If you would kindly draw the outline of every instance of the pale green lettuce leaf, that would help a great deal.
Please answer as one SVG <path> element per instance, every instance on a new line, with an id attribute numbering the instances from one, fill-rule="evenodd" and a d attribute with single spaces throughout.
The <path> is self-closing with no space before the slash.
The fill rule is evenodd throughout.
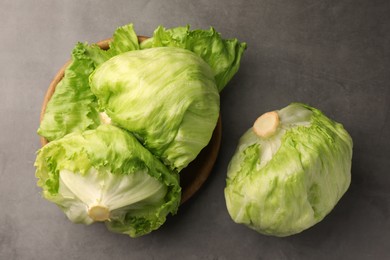
<path id="1" fill-rule="evenodd" d="M 108 125 L 102 125 L 97 128 L 80 133 L 72 133 L 58 140 L 51 142 L 39 150 L 35 165 L 37 169 L 36 176 L 39 180 L 38 185 L 42 188 L 44 197 L 58 205 L 72 222 L 90 224 L 95 220 L 88 211 L 95 206 L 107 207 L 110 217 L 105 222 L 110 230 L 135 237 L 149 233 L 162 225 L 169 213 L 176 213 L 180 200 L 181 191 L 177 174 L 171 172 L 147 150 L 129 133 L 114 126 Z"/>
<path id="2" fill-rule="evenodd" d="M 223 39 L 219 33 L 212 27 L 208 30 L 190 30 L 190 26 L 169 29 L 159 26 L 154 32 L 153 37 L 149 39 L 141 44 L 142 49 L 157 47 L 174 47 L 187 49 L 199 55 L 211 68 L 214 74 L 219 93 L 223 89 L 239 69 L 241 59 L 243 53 L 246 48 L 246 43 L 239 42 L 237 39 Z"/>
<path id="3" fill-rule="evenodd" d="M 243 224 L 261 233 L 276 236 L 286 236 L 298 233 L 312 226 L 322 220 L 333 208 L 348 188 L 351 178 L 352 139 L 342 125 L 331 120 L 318 110 L 309 106 L 298 103 L 294 103 L 278 111 L 280 126 L 275 135 L 267 139 L 259 137 L 250 129 L 241 137 L 237 150 L 229 164 L 227 183 L 225 190 L 226 203 L 230 215 L 235 222 Z"/>

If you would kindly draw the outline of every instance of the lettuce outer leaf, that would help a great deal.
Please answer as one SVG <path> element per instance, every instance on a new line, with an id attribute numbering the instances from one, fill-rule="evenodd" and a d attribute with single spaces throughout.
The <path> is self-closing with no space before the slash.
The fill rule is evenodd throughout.
<path id="1" fill-rule="evenodd" d="M 190 26 L 167 29 L 161 26 L 159 26 L 154 32 L 153 37 L 141 43 L 141 49 L 160 47 L 175 47 L 189 50 L 200 56 L 213 70 L 216 82 L 219 91 L 220 93 L 238 70 L 243 53 L 247 46 L 246 43 L 240 42 L 236 39 L 230 39 L 226 40 L 222 38 L 218 32 L 212 27 L 208 30 L 190 30 Z"/>
<path id="2" fill-rule="evenodd" d="M 88 83 L 88 76 L 94 69 L 94 63 L 86 54 L 86 45 L 79 43 L 74 49 L 72 55 L 72 62 L 65 71 L 65 76 L 58 84 L 54 93 L 47 105 L 45 113 L 38 130 L 38 134 L 45 137 L 50 141 L 60 138 L 71 132 L 79 132 L 84 130 L 96 128 L 99 123 L 98 118 L 98 114 L 96 98 L 90 90 Z"/>
<path id="3" fill-rule="evenodd" d="M 250 128 L 240 140 L 237 150 L 228 166 L 228 176 L 225 191 L 225 197 L 228 211 L 234 221 L 245 225 L 263 234 L 278 236 L 286 236 L 298 233 L 312 226 L 320 221 L 331 211 L 348 188 L 351 180 L 352 139 L 342 125 L 331 120 L 318 110 L 307 105 L 294 103 L 278 111 L 281 122 L 278 132 L 272 137 L 268 139 L 258 138 Z"/>
<path id="4" fill-rule="evenodd" d="M 138 39 L 133 29 L 133 25 L 130 24 L 119 28 L 114 33 L 113 40 L 110 44 L 110 49 L 107 51 L 101 49 L 96 44 L 90 45 L 86 43 L 78 43 L 72 51 L 72 57 L 70 65 L 65 70 L 64 78 L 59 82 L 53 95 L 47 105 L 45 113 L 37 133 L 50 141 L 58 139 L 69 133 L 76 132 L 82 132 L 86 130 L 93 129 L 100 125 L 98 104 L 96 98 L 90 90 L 88 77 L 97 66 L 118 54 L 124 52 L 139 49 Z"/>
<path id="5" fill-rule="evenodd" d="M 165 221 L 166 217 L 169 213 L 175 214 L 179 206 L 181 191 L 179 184 L 179 176 L 175 173 L 171 172 L 130 134 L 124 130 L 110 125 L 102 125 L 97 128 L 80 133 L 72 133 L 58 140 L 51 142 L 39 150 L 35 164 L 38 184 L 43 190 L 43 195 L 46 199 L 55 203 L 64 211 L 70 220 L 78 223 L 91 224 L 93 220 L 87 216 L 87 210 L 91 203 L 101 200 L 110 208 L 110 220 L 105 223 L 111 231 L 127 234 L 133 237 L 144 235 L 160 227 Z"/>
<path id="6" fill-rule="evenodd" d="M 140 49 L 138 38 L 134 30 L 133 24 L 129 24 L 124 26 L 123 26 L 116 29 L 114 33 L 113 38 L 109 45 L 109 48 L 107 52 L 109 53 L 110 57 L 126 52 Z"/>
<path id="7" fill-rule="evenodd" d="M 143 145 L 172 169 L 179 171 L 188 165 L 209 142 L 218 119 L 219 113 L 219 95 L 211 69 L 202 59 L 192 52 L 184 49 L 169 47 L 157 47 L 155 48 L 129 52 L 116 56 L 100 66 L 91 74 L 90 81 L 91 90 L 98 97 L 100 106 L 108 115 L 115 124 L 132 132 L 140 139 Z"/>

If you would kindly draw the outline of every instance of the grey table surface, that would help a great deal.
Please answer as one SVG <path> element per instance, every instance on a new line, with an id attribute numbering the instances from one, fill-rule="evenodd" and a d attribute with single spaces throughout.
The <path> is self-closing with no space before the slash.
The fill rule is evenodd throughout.
<path id="1" fill-rule="evenodd" d="M 390 32 L 390 1 L 370 0 L 257 0 L 144 1 L 0 0 L 0 123 L 0 259 L 390 259 Z M 170 217 L 162 228 L 146 236 L 135 239 L 125 236 L 108 232 L 102 224 L 87 226 L 72 224 L 57 207 L 42 198 L 34 176 L 35 151 L 41 146 L 36 131 L 38 126 L 40 107 L 46 90 L 55 73 L 69 57 L 73 45 L 79 41 L 95 42 L 110 37 L 115 28 L 128 23 L 134 23 L 137 34 L 150 35 L 159 24 L 170 27 L 189 24 L 194 28 L 208 29 L 212 25 L 226 38 L 237 38 L 248 43 L 240 70 L 221 94 L 221 109 L 223 124 L 222 148 L 212 174 L 198 194 L 180 208 L 177 215 Z M 281 238 L 265 236 L 232 222 L 227 212 L 223 193 L 228 162 L 233 154 L 240 136 L 260 113 L 283 107 L 294 101 L 305 102 L 320 109 L 330 117 L 342 123 L 353 137 L 354 149 L 351 186 L 334 210 L 319 224 L 297 235 Z"/>

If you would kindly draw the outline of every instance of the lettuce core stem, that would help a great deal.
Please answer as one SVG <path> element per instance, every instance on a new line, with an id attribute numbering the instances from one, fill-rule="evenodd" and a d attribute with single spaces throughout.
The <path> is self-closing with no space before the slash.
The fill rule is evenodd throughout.
<path id="1" fill-rule="evenodd" d="M 98 205 L 97 205 L 90 207 L 88 210 L 88 216 L 94 220 L 95 221 L 105 221 L 109 219 L 110 212 L 108 208 L 104 206 Z"/>
<path id="2" fill-rule="evenodd" d="M 104 112 L 100 112 L 102 113 L 99 113 L 99 117 L 101 124 L 111 124 L 111 122 L 112 122 L 110 117 Z"/>
<path id="3" fill-rule="evenodd" d="M 253 130 L 256 135 L 262 138 L 268 138 L 275 134 L 280 122 L 278 113 L 276 111 L 273 111 L 265 113 L 256 119 L 253 126 Z"/>

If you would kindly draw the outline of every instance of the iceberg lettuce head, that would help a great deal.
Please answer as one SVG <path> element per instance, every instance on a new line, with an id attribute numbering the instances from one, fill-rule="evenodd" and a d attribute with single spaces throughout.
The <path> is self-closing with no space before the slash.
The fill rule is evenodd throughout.
<path id="1" fill-rule="evenodd" d="M 104 222 L 111 231 L 127 234 L 133 237 L 144 235 L 158 228 L 165 222 L 166 216 L 170 213 L 175 214 L 179 205 L 181 192 L 178 175 L 170 171 L 130 134 L 114 126 L 108 125 L 103 125 L 93 130 L 88 130 L 82 133 L 72 133 L 58 140 L 51 142 L 39 150 L 35 165 L 37 169 L 36 176 L 39 180 L 38 184 L 43 190 L 43 196 L 48 200 L 57 204 L 72 222 L 87 224 L 95 222 Z"/>
<path id="2" fill-rule="evenodd" d="M 241 138 L 237 149 L 229 165 L 225 197 L 228 211 L 233 220 L 238 223 L 243 224 L 261 233 L 276 236 L 286 236 L 298 233 L 312 226 L 322 220 L 334 207 L 348 188 L 351 178 L 352 139 L 342 125 L 331 120 L 318 110 L 310 106 L 298 103 L 294 103 L 280 110 L 269 112 L 261 116 L 255 123 Z"/>

